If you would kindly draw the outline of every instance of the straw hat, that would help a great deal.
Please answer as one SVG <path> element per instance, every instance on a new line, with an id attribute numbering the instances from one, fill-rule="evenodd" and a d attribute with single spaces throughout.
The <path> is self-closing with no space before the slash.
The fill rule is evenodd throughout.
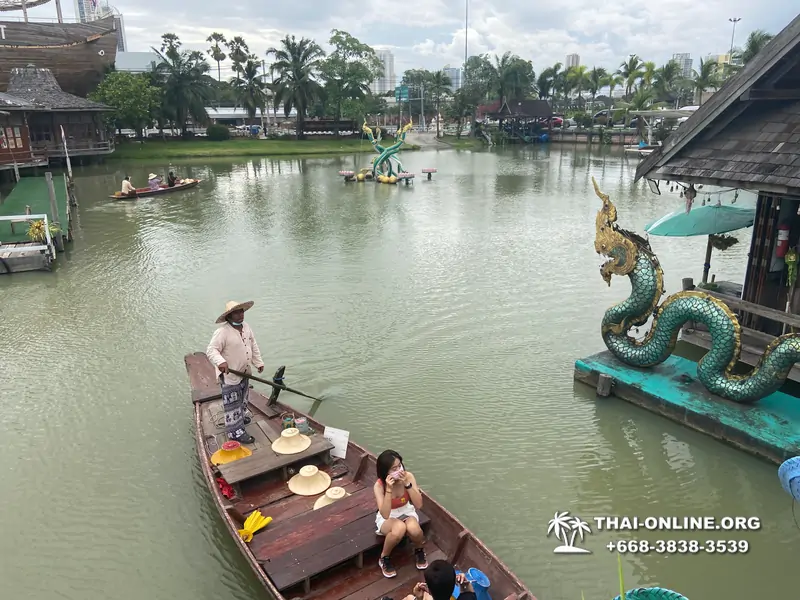
<path id="1" fill-rule="evenodd" d="M 253 300 L 241 303 L 237 303 L 236 301 L 228 301 L 226 304 L 225 311 L 217 318 L 216 323 L 221 323 L 225 322 L 226 318 L 230 313 L 240 309 L 246 311 L 250 309 L 254 304 Z"/>
<path id="2" fill-rule="evenodd" d="M 297 428 L 286 428 L 281 433 L 281 437 L 274 441 L 271 446 L 273 451 L 279 454 L 290 455 L 302 452 L 310 446 L 311 442 L 310 438 L 300 433 Z"/>
<path id="3" fill-rule="evenodd" d="M 313 507 L 314 510 L 319 509 L 345 497 L 351 496 L 350 494 L 345 492 L 344 488 L 340 487 L 331 487 L 326 491 L 324 495 L 317 499 Z"/>
<path id="4" fill-rule="evenodd" d="M 152 173 L 151 172 L 148 176 L 148 181 L 149 179 L 153 179 L 159 176 L 155 175 L 157 174 Z"/>
<path id="5" fill-rule="evenodd" d="M 331 478 L 327 473 L 320 471 L 315 465 L 306 465 L 300 469 L 299 473 L 291 478 L 288 482 L 288 487 L 294 494 L 306 496 L 310 496 L 319 494 L 326 490 L 331 484 Z"/>

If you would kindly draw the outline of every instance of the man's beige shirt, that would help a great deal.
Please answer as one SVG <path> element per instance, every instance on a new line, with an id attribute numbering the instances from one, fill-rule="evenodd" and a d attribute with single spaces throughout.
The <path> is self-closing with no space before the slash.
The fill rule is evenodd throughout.
<path id="1" fill-rule="evenodd" d="M 252 330 L 249 325 L 245 322 L 242 327 L 241 333 L 231 325 L 226 322 L 215 331 L 207 349 L 206 354 L 212 364 L 217 367 L 224 362 L 228 364 L 228 368 L 247 373 L 251 373 L 250 364 L 258 368 L 264 366 L 260 351 Z M 242 378 L 231 373 L 225 373 L 224 380 L 227 385 L 235 385 L 241 382 Z"/>

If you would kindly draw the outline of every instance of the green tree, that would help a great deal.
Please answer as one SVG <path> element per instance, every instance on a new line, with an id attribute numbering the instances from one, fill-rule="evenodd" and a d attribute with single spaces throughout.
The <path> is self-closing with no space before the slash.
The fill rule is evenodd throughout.
<path id="1" fill-rule="evenodd" d="M 720 84 L 720 76 L 718 63 L 711 60 L 706 60 L 700 59 L 699 69 L 694 70 L 693 87 L 698 99 L 698 104 L 701 105 L 703 101 L 703 93 L 710 89 L 717 89 Z"/>
<path id="2" fill-rule="evenodd" d="M 221 70 L 220 63 L 226 59 L 227 57 L 226 53 L 221 48 L 228 42 L 223 34 L 216 32 L 214 32 L 205 40 L 211 44 L 211 45 L 207 52 L 217 64 L 218 70 L 218 82 L 221 81 Z"/>
<path id="3" fill-rule="evenodd" d="M 621 64 L 617 72 L 623 79 L 625 86 L 625 98 L 628 99 L 630 97 L 632 90 L 636 85 L 637 81 L 644 75 L 644 65 L 641 59 L 636 54 L 631 54 L 628 59 Z"/>
<path id="4" fill-rule="evenodd" d="M 236 36 L 230 40 L 225 42 L 228 50 L 228 55 L 233 63 L 234 71 L 237 76 L 241 74 L 242 66 L 249 57 L 249 48 L 242 36 Z"/>
<path id="5" fill-rule="evenodd" d="M 775 36 L 762 30 L 755 30 L 750 33 L 745 43 L 744 48 L 734 52 L 734 56 L 738 55 L 742 62 L 742 64 L 746 64 L 758 55 L 763 49 Z"/>
<path id="6" fill-rule="evenodd" d="M 267 56 L 274 56 L 275 60 L 271 68 L 279 75 L 273 84 L 274 104 L 275 108 L 283 103 L 284 113 L 287 118 L 293 107 L 296 109 L 296 139 L 302 139 L 305 118 L 307 110 L 322 93 L 322 88 L 317 79 L 318 73 L 325 55 L 324 51 L 312 39 L 302 38 L 298 41 L 295 37 L 286 35 L 278 48 L 270 48 L 267 52 Z"/>
<path id="7" fill-rule="evenodd" d="M 586 80 L 586 88 L 591 97 L 592 103 L 594 103 L 596 96 L 601 88 L 608 84 L 607 82 L 608 74 L 605 68 L 599 67 L 594 67 L 587 73 Z"/>
<path id="8" fill-rule="evenodd" d="M 335 135 L 339 135 L 339 122 L 343 113 L 343 104 L 347 101 L 361 101 L 370 94 L 369 84 L 383 74 L 383 65 L 373 49 L 345 31 L 333 29 L 329 41 L 334 50 L 320 65 L 320 74 L 325 84 L 326 98 L 333 111 L 336 120 Z"/>
<path id="9" fill-rule="evenodd" d="M 492 93 L 502 100 L 522 100 L 528 97 L 535 89 L 535 74 L 531 62 L 525 60 L 507 51 L 501 58 L 496 56 L 489 72 L 489 79 Z"/>
<path id="10" fill-rule="evenodd" d="M 250 58 L 241 66 L 239 74 L 231 80 L 231 85 L 235 93 L 237 101 L 247 110 L 248 115 L 252 120 L 255 116 L 257 111 L 261 109 L 262 119 L 265 107 L 267 103 L 267 91 L 268 87 L 262 76 L 259 72 L 260 65 L 255 59 Z"/>
<path id="11" fill-rule="evenodd" d="M 438 139 L 440 131 L 440 114 L 441 102 L 444 97 L 449 94 L 452 87 L 452 80 L 441 70 L 433 73 L 430 83 L 430 92 L 433 98 L 436 112 L 436 134 Z"/>
<path id="12" fill-rule="evenodd" d="M 137 136 L 141 139 L 143 130 L 154 120 L 153 115 L 159 103 L 160 97 L 160 91 L 150 84 L 146 75 L 138 74 L 122 71 L 115 71 L 108 74 L 89 98 L 114 108 L 114 124 L 116 129 L 128 128 L 136 130 Z"/>

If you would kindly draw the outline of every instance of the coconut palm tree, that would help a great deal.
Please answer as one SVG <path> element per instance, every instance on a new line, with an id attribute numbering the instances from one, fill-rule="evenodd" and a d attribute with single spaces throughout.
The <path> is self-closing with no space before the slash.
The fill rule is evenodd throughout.
<path id="1" fill-rule="evenodd" d="M 225 45 L 227 41 L 224 35 L 218 32 L 214 32 L 205 40 L 211 44 L 211 45 L 207 52 L 217 64 L 218 68 L 218 81 L 221 81 L 221 70 L 220 63 L 228 57 L 222 49 L 221 45 Z"/>
<path id="2" fill-rule="evenodd" d="M 308 109 L 321 94 L 322 88 L 317 79 L 318 72 L 325 53 L 313 40 L 306 38 L 297 39 L 288 35 L 281 42 L 278 48 L 270 48 L 267 52 L 267 56 L 274 56 L 272 67 L 279 77 L 273 82 L 274 106 L 283 105 L 284 113 L 287 118 L 293 107 L 296 109 L 296 138 L 302 140 L 304 121 Z"/>
<path id="3" fill-rule="evenodd" d="M 654 75 L 653 88 L 657 99 L 672 103 L 676 101 L 680 94 L 680 90 L 683 78 L 681 66 L 675 60 L 671 60 L 655 71 Z"/>
<path id="4" fill-rule="evenodd" d="M 578 98 L 578 105 L 580 106 L 583 102 L 582 91 L 588 87 L 588 68 L 584 65 L 578 65 L 570 68 L 567 73 L 567 78 L 572 88 L 577 92 Z"/>
<path id="5" fill-rule="evenodd" d="M 734 54 L 739 54 L 742 64 L 746 64 L 762 51 L 763 49 L 774 37 L 773 35 L 762 30 L 755 30 L 750 33 L 745 43 L 744 48 Z"/>
<path id="6" fill-rule="evenodd" d="M 623 79 L 625 84 L 625 97 L 628 98 L 630 96 L 632 89 L 644 73 L 643 64 L 642 60 L 637 55 L 633 54 L 629 56 L 628 60 L 622 63 L 621 64 L 617 72 Z"/>
<path id="7" fill-rule="evenodd" d="M 538 93 L 538 97 L 541 99 L 547 99 L 552 95 L 555 76 L 555 72 L 552 66 L 543 70 L 539 75 L 536 82 Z"/>
<path id="8" fill-rule="evenodd" d="M 608 75 L 606 69 L 599 67 L 594 67 L 587 73 L 587 91 L 590 93 L 592 102 L 594 102 L 599 90 L 609 83 L 606 82 Z"/>
<path id="9" fill-rule="evenodd" d="M 436 112 L 436 137 L 439 138 L 440 128 L 440 107 L 442 98 L 450 92 L 452 85 L 451 79 L 441 70 L 433 73 L 428 90 L 432 96 L 434 101 Z"/>
<path id="10" fill-rule="evenodd" d="M 712 60 L 703 60 L 701 57 L 698 71 L 694 69 L 693 86 L 694 90 L 698 98 L 698 104 L 701 105 L 703 101 L 702 94 L 709 89 L 718 89 L 720 82 L 720 76 L 718 63 Z"/>
<path id="11" fill-rule="evenodd" d="M 172 116 L 174 122 L 181 130 L 182 134 L 186 133 L 187 120 L 190 115 L 196 122 L 204 122 L 208 118 L 205 109 L 213 97 L 212 78 L 208 76 L 209 66 L 201 52 L 195 51 L 179 50 L 180 44 L 176 37 L 172 44 L 167 44 L 166 50 L 160 51 L 152 48 L 160 61 L 154 69 L 153 77 L 163 90 L 164 111 Z"/>
<path id="12" fill-rule="evenodd" d="M 643 62 L 642 68 L 641 83 L 646 87 L 650 87 L 652 84 L 656 74 L 657 68 L 655 62 L 651 61 Z"/>
<path id="13" fill-rule="evenodd" d="M 534 87 L 535 77 L 531 63 L 507 51 L 502 57 L 495 56 L 495 63 L 489 67 L 489 78 L 492 91 L 497 94 L 501 101 L 509 99 L 524 99 Z"/>
<path id="14" fill-rule="evenodd" d="M 251 119 L 255 118 L 256 112 L 260 109 L 263 117 L 264 108 L 267 102 L 267 85 L 259 71 L 260 65 L 252 56 L 243 65 L 239 76 L 235 77 L 231 80 L 231 85 L 236 93 L 237 99 L 247 111 L 249 118 Z"/>

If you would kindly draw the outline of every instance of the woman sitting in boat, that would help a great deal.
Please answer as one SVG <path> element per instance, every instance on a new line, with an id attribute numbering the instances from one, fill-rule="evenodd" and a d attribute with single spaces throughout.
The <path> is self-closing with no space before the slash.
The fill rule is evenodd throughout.
<path id="1" fill-rule="evenodd" d="M 135 187 L 131 183 L 129 175 L 124 178 L 122 184 L 121 195 L 126 196 L 136 196 L 136 191 Z"/>
<path id="2" fill-rule="evenodd" d="M 173 187 L 175 186 L 177 182 L 177 178 L 176 177 L 172 171 L 170 171 L 168 175 L 167 183 L 168 187 Z"/>
<path id="3" fill-rule="evenodd" d="M 160 189 L 161 177 L 151 172 L 148 176 L 148 184 L 151 190 L 156 190 Z"/>
<path id="4" fill-rule="evenodd" d="M 390 554 L 400 541 L 407 535 L 414 544 L 415 561 L 417 569 L 424 570 L 428 565 L 423 547 L 425 540 L 416 509 L 421 509 L 423 500 L 414 475 L 410 472 L 405 470 L 402 457 L 394 450 L 386 450 L 377 457 L 377 480 L 373 487 L 377 505 L 376 524 L 377 533 L 385 537 L 379 564 L 384 576 L 390 578 L 397 574 L 390 561 Z"/>

